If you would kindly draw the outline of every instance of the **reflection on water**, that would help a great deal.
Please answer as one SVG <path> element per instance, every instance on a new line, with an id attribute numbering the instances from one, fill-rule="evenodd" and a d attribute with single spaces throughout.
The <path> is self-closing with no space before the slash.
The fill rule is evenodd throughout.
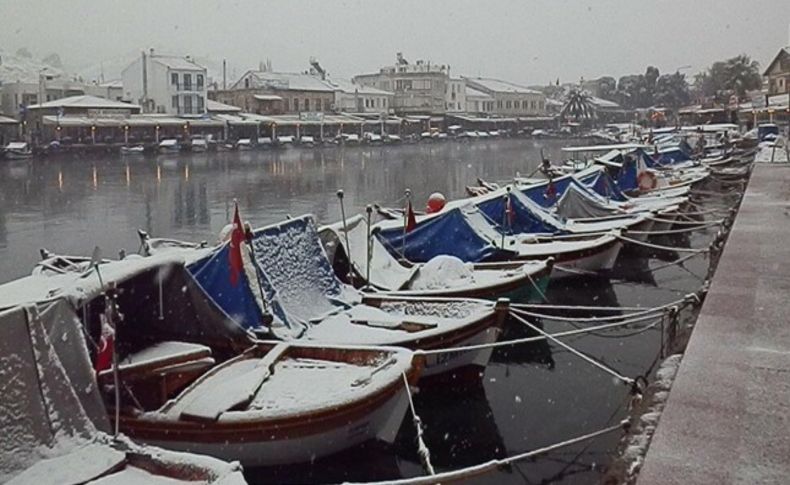
<path id="1" fill-rule="evenodd" d="M 338 221 L 340 212 L 334 192 L 344 187 L 348 212 L 361 211 L 367 203 L 397 204 L 407 186 L 413 190 L 416 205 L 422 205 L 431 192 L 438 191 L 458 198 L 476 178 L 506 179 L 518 171 L 526 174 L 537 165 L 541 147 L 557 160 L 561 143 L 505 140 L 490 143 L 417 145 L 387 147 L 203 154 L 183 156 L 43 160 L 0 164 L 0 277 L 4 282 L 29 272 L 37 258 L 38 248 L 44 246 L 56 252 L 86 254 L 97 244 L 109 255 L 121 248 L 136 251 L 138 227 L 154 235 L 212 242 L 231 216 L 233 199 L 237 197 L 245 217 L 257 226 L 278 221 L 289 215 L 312 213 L 321 221 Z M 425 438 L 437 470 L 444 471 L 528 451 L 602 428 L 624 418 L 629 389 L 558 346 L 544 342 L 496 350 L 478 386 L 460 390 L 424 387 L 416 396 L 415 405 L 425 427 Z M 652 306 L 669 302 L 698 287 L 708 267 L 706 258 L 689 259 L 684 268 L 669 268 L 651 276 L 644 271 L 663 262 L 630 251 L 618 263 L 614 280 L 579 278 L 551 284 L 546 295 L 554 303 L 608 306 Z M 422 475 L 411 422 L 407 417 L 393 446 L 371 443 L 315 463 L 283 468 L 246 470 L 250 483 L 365 481 Z M 620 437 L 608 435 L 472 479 L 471 483 L 596 483 Z M 649 373 L 659 357 L 662 339 L 658 328 L 623 339 L 604 335 L 582 335 L 566 338 L 566 342 L 630 377 Z M 516 321 L 507 322 L 505 339 L 531 335 Z M 703 232 L 678 242 L 700 248 L 712 234 Z M 568 323 L 542 321 L 543 329 L 551 333 L 573 329 Z"/>
<path id="2" fill-rule="evenodd" d="M 42 245 L 56 252 L 87 254 L 98 244 L 109 255 L 121 249 L 137 250 L 136 228 L 143 229 L 154 235 L 212 241 L 230 218 L 232 199 L 238 199 L 244 216 L 256 226 L 276 222 L 290 215 L 313 213 L 321 222 L 339 220 L 340 212 L 335 193 L 338 188 L 345 189 L 348 212 L 362 211 L 367 203 L 396 204 L 406 188 L 413 190 L 415 205 L 422 205 L 432 191 L 441 191 L 451 198 L 463 195 L 465 185 L 474 183 L 477 177 L 501 178 L 531 171 L 539 160 L 541 147 L 558 159 L 562 143 L 555 141 L 502 140 L 497 142 L 468 144 L 449 143 L 387 147 L 356 147 L 309 150 L 257 151 L 151 156 L 68 158 L 0 163 L 0 283 L 28 273 Z"/>

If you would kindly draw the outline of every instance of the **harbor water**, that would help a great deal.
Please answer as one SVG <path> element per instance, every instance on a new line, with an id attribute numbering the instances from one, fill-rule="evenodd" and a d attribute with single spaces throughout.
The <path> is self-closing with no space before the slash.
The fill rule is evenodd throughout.
<path id="1" fill-rule="evenodd" d="M 362 212 L 367 204 L 402 207 L 404 189 L 411 188 L 415 207 L 421 208 L 431 192 L 442 192 L 448 199 L 464 196 L 466 185 L 476 185 L 477 177 L 501 182 L 518 173 L 526 176 L 539 165 L 542 152 L 556 162 L 569 141 L 508 139 L 464 144 L 454 142 L 392 146 L 365 146 L 127 157 L 117 155 L 0 162 L 0 283 L 28 274 L 39 258 L 39 247 L 58 253 L 88 255 L 99 245 L 105 257 L 114 257 L 123 248 L 128 254 L 138 251 L 138 228 L 156 236 L 213 243 L 232 215 L 233 198 L 238 200 L 242 216 L 255 227 L 277 222 L 289 216 L 312 213 L 320 223 L 341 219 L 336 190 L 344 189 L 347 215 Z M 446 471 L 532 450 L 617 423 L 626 416 L 630 389 L 557 345 L 541 342 L 497 349 L 479 382 L 420 388 L 414 402 L 425 428 L 425 439 L 436 471 Z M 670 267 L 654 273 L 647 271 L 673 257 L 626 251 L 611 278 L 577 277 L 550 285 L 547 296 L 552 303 L 609 306 L 657 306 L 699 289 L 709 267 L 707 257 L 692 258 L 681 267 Z M 249 483 L 370 481 L 424 475 L 417 452 L 414 429 L 407 415 L 394 446 L 372 443 L 314 463 L 291 467 L 245 470 Z M 610 434 L 473 478 L 472 483 L 597 483 L 615 451 L 620 435 Z M 662 326 L 646 331 L 591 334 L 564 339 L 568 343 L 629 377 L 649 375 L 661 357 Z M 715 229 L 672 241 L 692 247 L 705 246 Z M 504 339 L 532 335 L 513 320 L 506 326 Z M 545 320 L 543 329 L 554 332 L 575 328 L 568 324 Z"/>

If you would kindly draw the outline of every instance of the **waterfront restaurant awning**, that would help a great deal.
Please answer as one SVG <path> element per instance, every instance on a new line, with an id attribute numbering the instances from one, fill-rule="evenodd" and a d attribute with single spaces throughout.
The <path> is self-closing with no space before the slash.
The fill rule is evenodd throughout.
<path id="1" fill-rule="evenodd" d="M 259 124 L 259 122 L 255 120 L 251 119 L 246 119 L 239 116 L 226 114 L 220 114 L 213 117 L 222 122 L 232 126 L 255 126 Z"/>
<path id="2" fill-rule="evenodd" d="M 256 94 L 252 96 L 254 99 L 262 101 L 280 101 L 284 99 L 281 96 L 268 94 Z"/>
<path id="3" fill-rule="evenodd" d="M 190 126 L 201 127 L 215 127 L 220 128 L 224 126 L 225 121 L 217 119 L 203 118 L 191 118 L 187 119 L 174 117 L 149 115 L 132 115 L 128 117 L 109 117 L 63 116 L 47 115 L 42 117 L 42 123 L 45 125 L 78 128 L 89 128 L 93 126 L 100 127 L 155 127 L 176 126 L 181 127 L 188 123 Z"/>
<path id="4" fill-rule="evenodd" d="M 262 115 L 247 113 L 241 114 L 245 119 L 252 120 L 265 124 L 275 124 L 279 126 L 308 126 L 312 125 L 317 126 L 322 125 L 337 125 L 344 124 L 348 125 L 361 124 L 364 120 L 348 115 L 342 115 L 325 114 L 319 119 L 304 119 L 297 115 Z"/>
<path id="5" fill-rule="evenodd" d="M 15 125 L 19 123 L 19 121 L 15 120 L 15 119 L 3 116 L 0 115 L 0 125 Z"/>

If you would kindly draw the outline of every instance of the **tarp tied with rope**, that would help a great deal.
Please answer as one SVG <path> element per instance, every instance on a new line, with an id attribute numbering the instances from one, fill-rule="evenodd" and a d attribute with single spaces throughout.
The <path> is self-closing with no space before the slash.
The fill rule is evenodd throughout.
<path id="1" fill-rule="evenodd" d="M 476 262 L 502 260 L 509 259 L 513 254 L 509 251 L 504 251 L 495 247 L 492 243 L 484 238 L 469 222 L 460 208 L 454 208 L 440 215 L 419 221 L 413 230 L 404 234 L 402 225 L 376 231 L 376 236 L 394 256 L 398 257 L 402 255 L 407 259 L 414 262 L 426 262 L 436 256 L 443 255 L 455 256 L 465 262 Z"/>
<path id="2" fill-rule="evenodd" d="M 491 222 L 500 233 L 510 234 L 533 233 L 557 233 L 560 229 L 540 217 L 528 207 L 524 203 L 515 193 L 509 195 L 503 193 L 501 196 L 489 199 L 475 205 Z M 510 212 L 508 212 L 508 198 L 510 198 Z"/>

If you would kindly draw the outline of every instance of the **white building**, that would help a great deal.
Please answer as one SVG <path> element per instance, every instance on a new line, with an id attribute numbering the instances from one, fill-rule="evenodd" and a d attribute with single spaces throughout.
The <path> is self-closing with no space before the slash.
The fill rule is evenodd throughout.
<path id="1" fill-rule="evenodd" d="M 378 73 L 356 75 L 353 79 L 355 83 L 376 88 L 381 90 L 394 92 L 392 107 L 396 113 L 404 115 L 413 114 L 443 114 L 447 111 L 446 106 L 446 96 L 448 91 L 449 77 L 449 66 L 436 64 L 420 60 L 413 64 L 408 63 L 399 52 L 394 65 L 381 68 Z"/>
<path id="2" fill-rule="evenodd" d="M 330 78 L 325 81 L 335 88 L 335 109 L 340 112 L 359 113 L 381 113 L 386 114 L 390 112 L 394 93 L 376 88 L 371 86 L 363 86 L 344 79 Z"/>
<path id="3" fill-rule="evenodd" d="M 506 117 L 519 116 L 546 116 L 546 99 L 544 94 L 538 91 L 530 89 L 524 86 L 509 82 L 490 78 L 474 78 L 468 77 L 464 79 L 468 86 L 494 98 L 494 107 L 493 114 Z"/>
<path id="4" fill-rule="evenodd" d="M 191 58 L 156 54 L 151 49 L 150 53 L 144 53 L 123 70 L 122 76 L 125 98 L 142 106 L 145 113 L 163 113 L 173 115 L 202 115 L 206 112 L 207 89 L 207 69 L 195 63 Z"/>
<path id="5" fill-rule="evenodd" d="M 466 95 L 466 81 L 462 78 L 449 78 L 446 88 L 445 97 L 445 105 L 447 113 L 459 112 L 463 112 L 467 110 Z"/>
<path id="6" fill-rule="evenodd" d="M 495 98 L 483 92 L 469 86 L 465 86 L 465 100 L 466 112 L 476 114 L 493 113 L 495 105 Z"/>

